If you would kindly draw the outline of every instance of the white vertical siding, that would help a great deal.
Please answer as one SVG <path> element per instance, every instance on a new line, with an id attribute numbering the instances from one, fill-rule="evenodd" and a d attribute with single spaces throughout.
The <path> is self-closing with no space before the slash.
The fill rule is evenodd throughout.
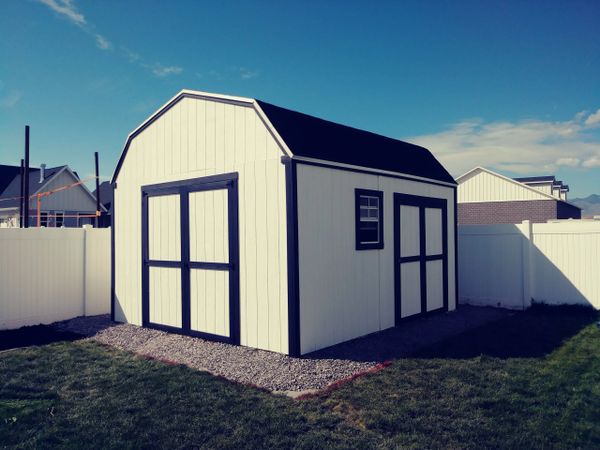
<path id="1" fill-rule="evenodd" d="M 535 190 L 526 188 L 518 183 L 514 183 L 503 178 L 487 172 L 479 170 L 464 180 L 461 180 L 458 186 L 458 203 L 479 202 L 508 201 L 539 200 L 552 200 Z"/>
<path id="2" fill-rule="evenodd" d="M 298 220 L 299 244 L 301 353 L 305 353 L 366 334 L 394 326 L 394 291 L 393 196 L 394 192 L 448 199 L 449 309 L 455 309 L 454 256 L 454 229 L 453 188 L 419 182 L 298 164 L 297 168 L 298 186 Z M 354 202 L 355 188 L 380 190 L 384 192 L 384 249 L 359 251 L 355 250 L 355 219 Z M 418 295 L 420 308 L 420 288 L 418 282 L 405 285 L 407 296 Z M 407 264 L 407 271 L 414 270 Z M 416 216 L 418 230 L 418 209 Z M 413 245 L 407 241 L 404 245 Z"/>
<path id="3" fill-rule="evenodd" d="M 141 325 L 141 208 L 140 187 L 146 185 L 232 172 L 239 172 L 240 309 L 241 327 L 240 332 L 241 344 L 281 352 L 288 352 L 287 305 L 287 246 L 285 196 L 285 171 L 280 159 L 282 152 L 254 110 L 249 107 L 197 99 L 184 98 L 167 111 L 132 140 L 118 177 L 115 193 L 116 305 L 116 319 Z"/>

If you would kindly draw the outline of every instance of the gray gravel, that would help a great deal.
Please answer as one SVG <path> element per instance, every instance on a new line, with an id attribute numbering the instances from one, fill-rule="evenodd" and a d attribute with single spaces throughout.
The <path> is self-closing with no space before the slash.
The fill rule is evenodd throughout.
<path id="1" fill-rule="evenodd" d="M 130 325 L 113 323 L 108 316 L 81 317 L 54 324 L 57 328 L 83 334 L 96 341 L 141 355 L 182 364 L 218 375 L 234 381 L 275 391 L 309 392 L 324 388 L 334 382 L 367 370 L 384 361 L 407 356 L 422 348 L 467 330 L 504 317 L 513 313 L 502 309 L 462 306 L 455 312 L 413 320 L 399 327 L 355 340 L 297 358 L 271 352 L 209 341 Z"/>

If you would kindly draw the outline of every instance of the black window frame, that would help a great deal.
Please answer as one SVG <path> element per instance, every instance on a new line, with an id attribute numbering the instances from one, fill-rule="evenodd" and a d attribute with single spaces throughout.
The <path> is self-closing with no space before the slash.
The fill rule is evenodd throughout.
<path id="1" fill-rule="evenodd" d="M 384 248 L 384 208 L 383 197 L 384 195 L 383 191 L 357 188 L 355 190 L 355 244 L 356 250 L 379 250 Z M 379 234 L 379 238 L 378 242 L 361 242 L 360 235 L 361 237 L 361 229 L 360 200 L 362 196 L 375 197 L 379 199 L 378 221 L 377 219 Z"/>

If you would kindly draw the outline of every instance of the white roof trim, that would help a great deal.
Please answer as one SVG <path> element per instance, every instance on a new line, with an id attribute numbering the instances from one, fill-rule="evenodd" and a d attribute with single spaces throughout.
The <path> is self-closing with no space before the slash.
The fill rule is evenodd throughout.
<path id="1" fill-rule="evenodd" d="M 419 182 L 433 183 L 450 187 L 455 189 L 456 185 L 451 183 L 435 179 L 431 179 L 408 174 L 369 167 L 353 165 L 349 164 L 326 160 L 306 157 L 294 156 L 293 159 L 299 162 L 304 161 L 308 163 L 314 162 L 313 163 L 342 168 L 353 169 L 370 172 L 383 176 L 389 175 L 392 176 L 401 176 L 401 177 Z"/>

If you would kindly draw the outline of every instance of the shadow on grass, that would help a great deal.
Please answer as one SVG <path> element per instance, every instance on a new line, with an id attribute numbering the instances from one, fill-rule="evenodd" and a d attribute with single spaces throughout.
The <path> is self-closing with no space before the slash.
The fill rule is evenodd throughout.
<path id="1" fill-rule="evenodd" d="M 75 333 L 63 331 L 58 331 L 51 327 L 46 325 L 37 325 L 24 327 L 14 330 L 10 330 L 0 331 L 0 351 L 14 348 L 34 346 L 38 346 L 61 341 L 72 341 L 84 338 L 84 336 Z"/>
<path id="2" fill-rule="evenodd" d="M 417 358 L 454 358 L 458 359 L 469 358 L 483 355 L 500 358 L 519 358 L 542 357 L 554 351 L 566 340 L 575 335 L 583 328 L 598 319 L 599 315 L 593 308 L 582 306 L 557 306 L 535 305 L 530 309 L 499 320 L 460 334 L 416 352 L 413 356 Z"/>

